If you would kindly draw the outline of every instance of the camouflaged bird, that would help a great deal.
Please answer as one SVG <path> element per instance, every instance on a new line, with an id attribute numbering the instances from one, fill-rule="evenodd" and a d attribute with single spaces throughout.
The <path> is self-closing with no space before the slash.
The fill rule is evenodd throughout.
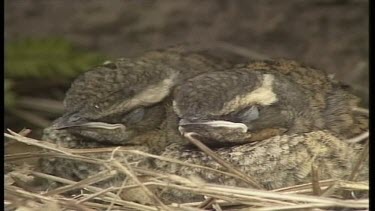
<path id="1" fill-rule="evenodd" d="M 183 161 L 187 163 L 208 166 L 222 171 L 223 167 L 206 154 L 191 146 L 182 137 L 192 133 L 197 134 L 200 140 L 211 147 L 220 157 L 254 179 L 264 188 L 272 189 L 311 181 L 311 163 L 317 163 L 321 172 L 321 178 L 347 178 L 353 169 L 355 159 L 361 148 L 360 144 L 351 146 L 339 139 L 348 138 L 367 130 L 367 118 L 356 115 L 350 110 L 357 104 L 357 99 L 343 88 L 340 84 L 322 72 L 288 60 L 256 61 L 234 66 L 229 63 L 211 59 L 201 55 L 167 51 L 149 53 L 137 58 L 117 60 L 94 69 L 77 78 L 67 93 L 64 103 L 67 112 L 45 131 L 45 139 L 69 148 L 92 148 L 125 145 L 138 145 L 140 150 Z M 196 176 L 207 182 L 241 186 L 247 186 L 243 182 L 223 175 L 204 170 L 153 159 L 123 155 L 115 159 L 133 161 L 141 167 L 184 176 Z M 103 170 L 104 166 L 57 158 L 42 161 L 42 168 L 44 172 L 75 180 L 82 180 Z M 196 195 L 182 191 L 169 190 L 161 197 L 166 201 L 188 202 L 196 200 Z M 123 175 L 100 184 L 104 187 L 122 185 Z M 106 160 L 111 157 L 111 153 L 94 153 L 85 155 Z M 125 198 L 132 194 L 123 193 Z M 363 176 L 366 181 L 366 167 Z"/>
<path id="2" fill-rule="evenodd" d="M 174 110 L 180 118 L 179 127 L 181 132 L 197 132 L 206 144 L 214 145 L 225 143 L 243 143 L 262 140 L 276 135 L 287 134 L 300 134 L 313 131 L 326 130 L 341 138 L 350 138 L 364 131 L 367 127 L 367 118 L 355 116 L 352 108 L 357 106 L 358 98 L 346 91 L 341 84 L 330 77 L 322 71 L 301 65 L 293 61 L 287 60 L 271 60 L 269 61 L 254 61 L 247 64 L 237 66 L 231 70 L 205 73 L 189 79 L 176 88 L 173 95 L 173 104 Z"/>

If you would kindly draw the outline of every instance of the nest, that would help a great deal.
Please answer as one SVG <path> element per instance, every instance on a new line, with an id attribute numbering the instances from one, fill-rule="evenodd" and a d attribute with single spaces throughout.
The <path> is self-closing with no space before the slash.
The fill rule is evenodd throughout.
<path id="1" fill-rule="evenodd" d="M 50 143 L 26 137 L 28 131 L 22 131 L 18 134 L 10 130 L 4 136 L 14 141 L 40 148 L 40 151 L 33 152 L 6 154 L 5 159 L 6 163 L 5 184 L 5 199 L 4 203 L 7 210 L 136 210 L 268 210 L 308 210 L 355 209 L 364 210 L 369 209 L 369 201 L 368 197 L 369 185 L 365 182 L 354 182 L 368 155 L 368 143 L 365 144 L 361 154 L 348 180 L 344 181 L 339 179 L 319 180 L 319 175 L 314 173 L 318 169 L 313 169 L 312 182 L 273 190 L 263 190 L 250 178 L 219 158 L 215 158 L 215 154 L 198 141 L 194 144 L 226 168 L 228 172 L 221 173 L 239 178 L 248 183 L 252 187 L 248 188 L 205 183 L 195 178 L 189 178 L 137 167 L 127 162 L 120 162 L 113 156 L 109 159 L 98 159 L 85 156 L 85 153 L 99 153 L 108 152 L 114 154 L 119 151 L 140 156 L 149 157 L 192 167 L 209 169 L 209 167 L 186 163 L 177 160 L 123 147 L 102 148 L 94 149 L 71 149 L 60 147 Z M 102 165 L 107 169 L 80 181 L 74 181 L 39 172 L 37 166 L 29 165 L 19 165 L 16 161 L 44 157 L 55 157 Z M 161 189 L 165 188 L 174 189 L 204 196 L 204 200 L 190 203 L 164 203 L 154 191 L 155 187 Z M 127 175 L 121 187 L 100 188 L 94 185 L 119 174 Z M 41 179 L 59 183 L 64 185 L 53 189 L 41 185 L 35 185 L 35 182 Z M 368 138 L 367 133 L 348 141 L 355 142 Z M 120 195 L 125 191 L 131 191 L 132 199 L 126 199 Z M 146 181 L 142 178 L 150 178 Z"/>

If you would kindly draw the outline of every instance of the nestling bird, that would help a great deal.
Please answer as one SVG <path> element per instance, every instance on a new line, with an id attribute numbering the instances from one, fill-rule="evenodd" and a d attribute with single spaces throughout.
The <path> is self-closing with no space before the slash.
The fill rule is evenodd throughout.
<path id="1" fill-rule="evenodd" d="M 198 133 L 206 144 L 213 145 L 243 143 L 262 140 L 276 135 L 287 134 L 300 134 L 313 131 L 327 130 L 341 138 L 350 138 L 364 131 L 367 127 L 367 118 L 356 117 L 351 109 L 358 104 L 358 99 L 345 90 L 340 84 L 322 71 L 307 67 L 290 60 L 271 60 L 269 61 L 256 61 L 243 65 L 239 65 L 230 70 L 205 73 L 192 78 L 176 87 L 173 94 L 173 104 L 174 110 L 180 118 L 179 126 L 181 133 L 194 132 Z"/>

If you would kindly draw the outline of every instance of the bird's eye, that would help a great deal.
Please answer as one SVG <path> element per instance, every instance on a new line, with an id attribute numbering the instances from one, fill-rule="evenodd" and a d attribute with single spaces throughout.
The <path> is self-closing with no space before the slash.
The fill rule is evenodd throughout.
<path id="1" fill-rule="evenodd" d="M 70 116 L 69 119 L 70 122 L 76 122 L 80 120 L 81 118 L 78 114 L 74 114 Z"/>
<path id="2" fill-rule="evenodd" d="M 247 122 L 255 120 L 259 118 L 259 111 L 257 107 L 258 106 L 251 106 L 251 107 L 246 109 L 239 114 L 239 116 L 243 121 Z"/>
<path id="3" fill-rule="evenodd" d="M 138 122 L 142 120 L 145 114 L 145 109 L 143 108 L 138 108 L 134 110 L 127 114 L 126 115 L 123 119 L 124 122 L 127 123 L 134 123 Z"/>

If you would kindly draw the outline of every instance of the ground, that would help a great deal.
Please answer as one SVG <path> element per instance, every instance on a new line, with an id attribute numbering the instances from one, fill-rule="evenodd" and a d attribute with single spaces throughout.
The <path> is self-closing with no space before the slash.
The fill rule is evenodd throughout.
<path id="1" fill-rule="evenodd" d="M 155 1 L 124 1 L 120 0 L 104 1 L 97 0 L 85 1 L 53 1 L 41 0 L 35 1 L 7 0 L 5 4 L 5 33 L 6 41 L 23 37 L 34 37 L 61 36 L 71 40 L 80 46 L 94 50 L 98 50 L 113 57 L 135 55 L 141 52 L 156 48 L 161 48 L 172 44 L 189 43 L 206 43 L 224 42 L 243 47 L 270 57 L 282 57 L 295 59 L 336 74 L 338 78 L 351 85 L 367 103 L 368 83 L 368 12 L 369 8 L 368 1 L 358 0 L 323 0 L 300 1 L 296 0 L 284 1 L 236 1 L 214 0 L 201 2 L 192 0 L 178 1 L 173 0 Z"/>

